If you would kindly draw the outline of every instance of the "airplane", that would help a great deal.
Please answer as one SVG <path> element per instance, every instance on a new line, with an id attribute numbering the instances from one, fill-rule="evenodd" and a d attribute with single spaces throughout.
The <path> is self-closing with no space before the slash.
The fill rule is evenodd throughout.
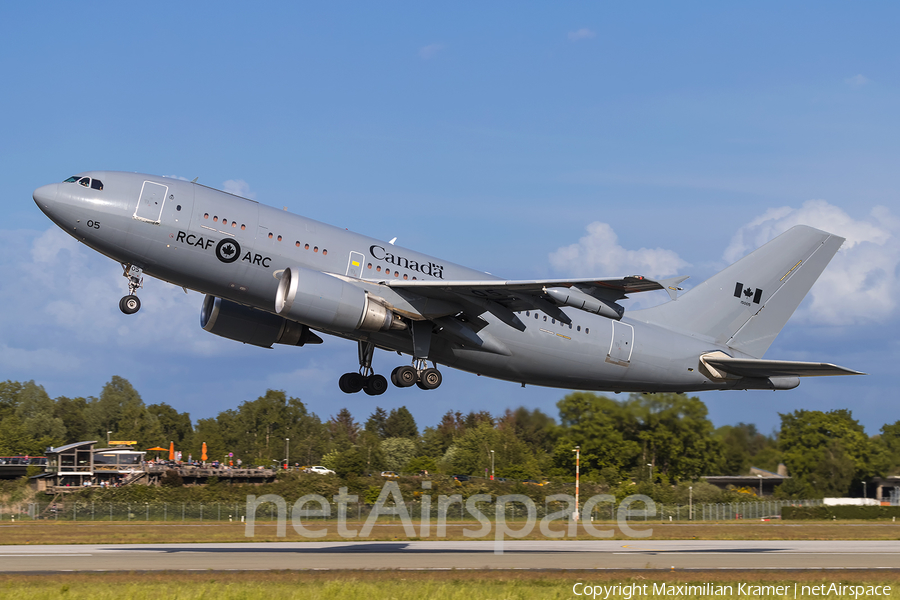
<path id="1" fill-rule="evenodd" d="M 321 333 L 358 341 L 359 369 L 339 377 L 339 388 L 346 393 L 382 394 L 389 388 L 387 379 L 373 370 L 374 348 L 411 356 L 411 363 L 395 367 L 389 376 L 394 386 L 436 389 L 443 380 L 438 364 L 515 383 L 579 390 L 644 393 L 752 389 L 783 390 L 798 387 L 801 377 L 863 374 L 834 364 L 762 359 L 765 353 L 845 239 L 807 226 L 797 225 L 687 292 L 678 285 L 688 278 L 654 279 L 639 275 L 608 278 L 506 280 L 406 248 L 277 209 L 191 181 L 134 173 L 92 170 L 34 190 L 33 201 L 56 225 L 90 248 L 122 264 L 129 291 L 118 303 L 123 314 L 135 314 L 141 306 L 137 293 L 146 275 L 205 294 L 199 320 L 205 331 L 240 342 L 270 349 L 275 344 L 302 346 L 322 343 Z M 626 312 L 620 301 L 633 294 L 665 289 L 671 299 L 659 306 Z"/>

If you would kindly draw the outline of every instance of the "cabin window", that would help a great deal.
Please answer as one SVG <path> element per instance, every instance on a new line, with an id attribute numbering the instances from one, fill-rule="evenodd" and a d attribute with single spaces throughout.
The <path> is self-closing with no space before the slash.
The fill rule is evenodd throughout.
<path id="1" fill-rule="evenodd" d="M 372 269 L 372 263 L 368 263 L 367 267 L 368 269 Z"/>
<path id="2" fill-rule="evenodd" d="M 577 331 L 580 332 L 581 330 L 581 326 L 577 326 Z"/>
<path id="3" fill-rule="evenodd" d="M 241 230 L 245 230 L 246 228 L 245 224 L 242 224 L 241 226 Z"/>
<path id="4" fill-rule="evenodd" d="M 313 251 L 317 253 L 319 249 L 316 245 L 313 249 Z"/>
<path id="5" fill-rule="evenodd" d="M 306 249 L 304 250 L 309 250 L 310 247 L 309 244 L 305 244 L 304 248 Z"/>
<path id="6" fill-rule="evenodd" d="M 280 235 L 278 236 L 277 237 L 277 241 L 281 242 L 282 240 L 282 236 Z"/>
<path id="7" fill-rule="evenodd" d="M 268 235 L 268 238 L 271 239 L 273 238 L 273 233 L 270 232 Z"/>
<path id="8" fill-rule="evenodd" d="M 588 334 L 589 334 L 589 328 L 585 328 L 585 333 Z"/>
<path id="9" fill-rule="evenodd" d="M 323 249 L 323 255 L 327 255 L 327 249 Z"/>
<path id="10" fill-rule="evenodd" d="M 175 210 L 180 212 L 182 208 L 181 205 L 177 205 Z"/>
<path id="11" fill-rule="evenodd" d="M 297 241 L 295 242 L 295 246 L 299 248 L 301 244 L 299 243 L 301 242 Z"/>
<path id="12" fill-rule="evenodd" d="M 207 213 L 204 214 L 204 219 L 208 219 L 209 218 L 209 214 Z"/>

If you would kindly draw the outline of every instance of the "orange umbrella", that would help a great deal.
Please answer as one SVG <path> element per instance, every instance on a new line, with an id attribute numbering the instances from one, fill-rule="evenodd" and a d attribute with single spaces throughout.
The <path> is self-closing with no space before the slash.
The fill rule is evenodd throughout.
<path id="1" fill-rule="evenodd" d="M 203 442 L 202 445 L 201 461 L 205 461 L 208 459 L 207 454 L 207 446 L 206 442 Z"/>
<path id="2" fill-rule="evenodd" d="M 169 460 L 174 460 L 175 458 L 174 441 L 170 441 L 169 454 Z"/>
<path id="3" fill-rule="evenodd" d="M 147 451 L 151 451 L 162 452 L 166 451 L 166 448 L 161 447 L 157 446 L 152 448 L 147 449 Z M 157 453 L 157 458 L 158 460 L 159 456 Z"/>

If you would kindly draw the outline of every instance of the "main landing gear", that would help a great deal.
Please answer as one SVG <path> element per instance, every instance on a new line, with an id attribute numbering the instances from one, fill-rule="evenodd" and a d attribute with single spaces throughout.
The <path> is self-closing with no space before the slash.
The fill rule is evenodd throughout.
<path id="1" fill-rule="evenodd" d="M 421 389 L 426 390 L 436 389 L 442 383 L 442 376 L 439 370 L 435 368 L 427 368 L 427 362 L 423 359 L 414 360 L 415 366 L 401 366 L 394 369 L 391 374 L 391 380 L 394 385 L 401 388 L 408 387 L 415 385 Z"/>
<path id="2" fill-rule="evenodd" d="M 372 342 L 359 341 L 359 352 L 360 368 L 358 373 L 346 373 L 339 378 L 339 388 L 346 393 L 356 393 L 363 391 L 370 396 L 382 395 L 388 388 L 387 380 L 382 376 L 374 373 L 371 365 L 375 347 Z M 428 368 L 425 359 L 416 359 L 413 366 L 399 366 L 391 372 L 391 382 L 396 386 L 402 388 L 415 385 L 424 390 L 437 389 L 443 380 L 440 371 L 434 367 Z"/>
<path id="3" fill-rule="evenodd" d="M 359 341 L 359 354 L 360 368 L 358 373 L 346 373 L 339 378 L 339 388 L 346 393 L 356 393 L 362 391 L 371 396 L 381 395 L 387 390 L 388 384 L 385 377 L 374 373 L 371 365 L 375 347 L 372 342 Z"/>
<path id="4" fill-rule="evenodd" d="M 128 264 L 130 265 L 123 265 L 124 271 L 123 275 L 128 279 L 129 294 L 120 299 L 119 303 L 119 307 L 122 312 L 129 315 L 138 312 L 141 306 L 140 300 L 136 294 L 137 289 L 143 288 L 142 282 L 143 280 L 141 268 Z"/>

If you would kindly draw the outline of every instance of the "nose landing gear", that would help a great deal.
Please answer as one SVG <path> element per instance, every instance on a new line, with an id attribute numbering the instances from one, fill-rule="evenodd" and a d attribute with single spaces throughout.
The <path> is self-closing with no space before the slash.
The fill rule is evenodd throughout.
<path id="1" fill-rule="evenodd" d="M 128 280 L 129 294 L 120 299 L 119 303 L 119 307 L 122 312 L 129 315 L 138 312 L 141 306 L 140 300 L 136 294 L 137 290 L 143 287 L 142 283 L 143 279 L 142 274 L 142 269 L 133 265 L 123 265 L 124 270 L 123 274 Z"/>

